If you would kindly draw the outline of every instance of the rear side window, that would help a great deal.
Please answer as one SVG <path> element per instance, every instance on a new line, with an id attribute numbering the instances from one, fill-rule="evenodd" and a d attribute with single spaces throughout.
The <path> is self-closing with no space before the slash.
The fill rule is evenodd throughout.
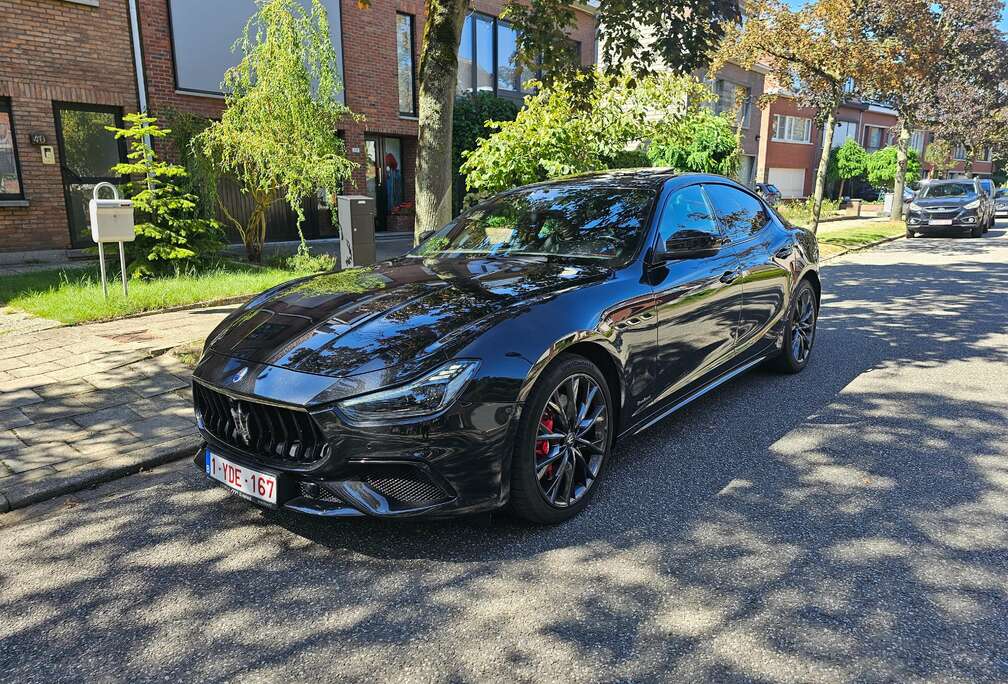
<path id="1" fill-rule="evenodd" d="M 760 201 L 748 194 L 732 187 L 721 185 L 704 185 L 705 189 L 716 214 L 723 224 L 727 237 L 732 241 L 744 240 L 758 232 L 766 225 L 769 219 Z"/>

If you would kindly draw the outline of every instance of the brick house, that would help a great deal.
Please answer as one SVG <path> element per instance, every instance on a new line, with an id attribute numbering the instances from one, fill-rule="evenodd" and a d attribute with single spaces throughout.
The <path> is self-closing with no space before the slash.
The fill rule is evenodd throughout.
<path id="1" fill-rule="evenodd" d="M 0 4 L 0 210 L 0 251 L 11 252 L 67 249 L 91 244 L 85 209 L 94 183 L 110 177 L 109 167 L 120 160 L 124 149 L 103 126 L 119 123 L 122 113 L 138 109 L 138 95 L 127 0 L 3 0 Z"/>
<path id="2" fill-rule="evenodd" d="M 123 114 L 146 107 L 157 116 L 175 110 L 212 118 L 220 115 L 224 102 L 219 86 L 225 70 L 239 60 L 230 48 L 255 7 L 250 0 L 0 0 L 0 129 L 0 252 L 68 249 L 90 245 L 85 207 L 95 181 L 108 179 L 108 168 L 126 153 L 102 127 L 120 122 Z M 349 157 L 360 165 L 346 191 L 376 197 L 379 231 L 411 231 L 417 135 L 415 74 L 424 22 L 424 0 L 372 0 L 370 9 L 359 9 L 356 0 L 322 0 L 328 11 L 333 42 L 340 57 L 345 103 L 366 120 L 341 129 Z M 471 0 L 460 49 L 459 92 L 490 91 L 505 97 L 521 98 L 523 78 L 509 64 L 514 51 L 514 30 L 498 17 L 505 0 Z M 595 62 L 595 20 L 592 8 L 575 4 L 577 23 L 569 38 L 583 65 Z M 313 199 L 306 201 L 305 235 L 310 238 L 332 235 L 328 208 Z M 290 239 L 296 235 L 292 213 L 278 202 L 269 218 L 268 239 Z M 44 163 L 42 150 L 29 139 L 33 133 L 44 134 L 55 155 L 52 164 Z M 233 188 L 224 188 L 225 199 L 241 212 L 243 199 Z"/>
<path id="3" fill-rule="evenodd" d="M 785 198 L 807 197 L 813 194 L 817 169 L 822 147 L 822 129 L 816 124 L 814 109 L 800 106 L 788 93 L 778 92 L 762 120 L 759 157 L 761 164 L 757 171 L 758 181 L 772 183 L 779 188 Z M 832 145 L 834 149 L 840 146 L 849 138 L 853 138 L 870 153 L 894 143 L 894 137 L 899 128 L 897 111 L 887 107 L 863 102 L 847 102 L 838 109 Z M 922 159 L 927 145 L 933 137 L 928 131 L 912 131 L 910 145 Z M 972 171 L 977 176 L 990 177 L 993 166 L 988 156 L 988 160 L 975 162 Z M 964 175 L 964 164 L 961 160 L 949 175 Z M 959 160 L 966 156 L 961 147 L 957 152 Z M 925 173 L 930 172 L 930 165 L 924 164 Z"/>
<path id="4" fill-rule="evenodd" d="M 737 119 L 741 136 L 741 157 L 737 180 L 747 186 L 756 182 L 762 159 L 761 150 L 761 133 L 765 114 L 757 104 L 764 91 L 766 75 L 769 69 L 757 63 L 752 69 L 745 69 L 733 63 L 726 63 L 712 78 L 708 78 L 702 69 L 695 74 L 705 82 L 715 96 L 712 106 L 713 111 L 719 114 L 735 110 L 741 101 Z"/>

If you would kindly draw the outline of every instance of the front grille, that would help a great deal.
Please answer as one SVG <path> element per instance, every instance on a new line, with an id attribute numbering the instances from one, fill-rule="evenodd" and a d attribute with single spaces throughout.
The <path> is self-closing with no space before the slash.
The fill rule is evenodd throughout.
<path id="1" fill-rule="evenodd" d="M 418 473 L 414 472 L 368 477 L 365 482 L 369 487 L 383 496 L 391 502 L 410 505 L 423 505 L 437 503 L 445 500 L 447 496 L 443 490 Z"/>
<path id="2" fill-rule="evenodd" d="M 303 466 L 322 460 L 329 455 L 330 449 L 319 427 L 306 411 L 274 406 L 244 399 L 236 399 L 194 382 L 193 387 L 194 404 L 205 430 L 218 440 L 254 457 L 274 463 Z"/>

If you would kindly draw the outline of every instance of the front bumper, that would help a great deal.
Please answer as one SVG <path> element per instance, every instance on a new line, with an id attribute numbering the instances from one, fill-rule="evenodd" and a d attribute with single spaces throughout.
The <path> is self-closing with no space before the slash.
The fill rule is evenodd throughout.
<path id="1" fill-rule="evenodd" d="M 983 220 L 975 210 L 963 210 L 954 215 L 935 218 L 930 215 L 917 212 L 907 212 L 906 221 L 908 229 L 921 233 L 938 233 L 950 231 L 972 229 Z"/>
<path id="2" fill-rule="evenodd" d="M 510 464 L 518 408 L 516 392 L 502 390 L 493 377 L 473 379 L 449 408 L 433 417 L 364 428 L 351 427 L 330 404 L 304 401 L 288 388 L 298 388 L 307 381 L 289 374 L 268 387 L 269 395 L 253 384 L 236 385 L 226 381 L 234 372 L 228 365 L 222 373 L 201 364 L 193 378 L 198 427 L 205 444 L 194 463 L 205 474 L 205 448 L 244 467 L 274 475 L 279 483 L 276 507 L 326 517 L 362 517 L 450 516 L 498 508 L 508 501 Z M 254 368 L 246 376 L 259 379 L 264 373 Z M 266 433 L 285 436 L 280 445 Z M 237 416 L 244 422 L 241 435 L 237 429 Z M 280 401 L 290 395 L 292 403 Z"/>

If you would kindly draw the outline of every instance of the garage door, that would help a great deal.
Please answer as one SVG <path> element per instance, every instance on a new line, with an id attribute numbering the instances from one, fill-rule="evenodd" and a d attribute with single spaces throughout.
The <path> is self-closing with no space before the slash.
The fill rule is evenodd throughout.
<path id="1" fill-rule="evenodd" d="M 805 169 L 798 169 L 770 168 L 768 171 L 768 182 L 777 186 L 784 198 L 795 198 L 804 197 Z"/>

